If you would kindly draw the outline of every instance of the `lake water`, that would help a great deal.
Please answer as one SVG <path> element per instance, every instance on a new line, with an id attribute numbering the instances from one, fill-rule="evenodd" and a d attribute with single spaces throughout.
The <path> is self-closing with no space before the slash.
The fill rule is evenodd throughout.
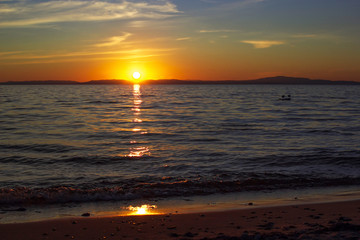
<path id="1" fill-rule="evenodd" d="M 239 192 L 287 189 L 350 186 L 360 186 L 360 86 L 252 85 L 61 85 L 53 86 L 36 85 L 24 86 L 0 86 L 0 205 L 79 202 L 165 198 Z M 291 101 L 283 101 L 278 98 L 289 93 L 292 97 Z"/>

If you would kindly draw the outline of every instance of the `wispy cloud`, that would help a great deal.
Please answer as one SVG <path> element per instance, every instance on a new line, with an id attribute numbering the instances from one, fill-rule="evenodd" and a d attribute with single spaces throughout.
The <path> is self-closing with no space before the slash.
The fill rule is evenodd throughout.
<path id="1" fill-rule="evenodd" d="M 229 4 L 247 4 L 261 2 L 266 1 L 264 0 L 237 0 L 231 3 L 226 3 Z M 225 1 L 223 0 L 200 0 L 200 1 L 208 3 L 222 3 Z"/>
<path id="2" fill-rule="evenodd" d="M 6 56 L 4 57 L 8 56 L 12 56 L 17 54 L 21 54 L 25 52 L 22 51 L 9 51 L 5 52 L 0 52 L 0 57 Z"/>
<path id="3" fill-rule="evenodd" d="M 262 2 L 267 1 L 265 0 L 240 0 L 228 1 L 218 0 L 214 0 L 208 1 L 210 0 L 205 1 L 203 0 L 203 2 L 211 3 L 214 5 L 212 9 L 211 8 L 212 11 L 221 12 L 223 13 L 225 11 L 236 11 L 240 9 L 255 5 Z"/>
<path id="4" fill-rule="evenodd" d="M 136 2 L 124 0 L 122 1 L 110 1 L 102 0 L 84 1 L 80 0 L 70 1 L 65 0 L 40 2 L 24 0 L 25 1 L 19 1 L 0 3 L 1 14 L 0 17 L 0 27 L 7 27 L 28 26 L 40 24 L 63 22 L 94 21 L 102 21 L 120 19 L 132 19 L 136 18 L 159 19 L 168 17 L 179 13 L 176 6 L 168 0 L 156 0 L 149 2 Z"/>
<path id="5" fill-rule="evenodd" d="M 0 52 L 0 62 L 8 64 L 23 64 L 46 63 L 50 63 L 67 62 L 83 60 L 89 61 L 96 60 L 129 59 L 137 59 L 153 57 L 167 54 L 174 51 L 179 50 L 175 48 L 140 48 L 136 49 L 115 51 L 93 51 L 93 50 L 73 52 L 67 52 L 55 54 L 45 54 L 30 52 Z"/>
<path id="6" fill-rule="evenodd" d="M 319 36 L 315 34 L 296 34 L 291 36 L 293 38 L 318 38 Z"/>
<path id="7" fill-rule="evenodd" d="M 233 32 L 237 32 L 237 30 L 227 29 L 209 29 L 205 30 L 199 30 L 199 33 L 226 33 Z"/>
<path id="8" fill-rule="evenodd" d="M 100 43 L 93 45 L 96 47 L 107 47 L 117 45 L 122 42 L 126 40 L 126 39 L 132 35 L 131 33 L 125 33 L 121 36 L 114 36 L 107 39 L 106 39 Z"/>
<path id="9" fill-rule="evenodd" d="M 253 45 L 254 48 L 262 49 L 263 48 L 268 48 L 277 45 L 282 45 L 286 43 L 283 41 L 272 41 L 256 40 L 245 40 L 240 42 Z"/>
<path id="10" fill-rule="evenodd" d="M 218 1 L 214 0 L 200 0 L 201 2 L 210 3 L 218 3 Z"/>
<path id="11" fill-rule="evenodd" d="M 189 40 L 192 38 L 190 37 L 181 37 L 183 38 L 178 38 L 175 40 L 180 41 L 184 41 Z"/>
<path id="12" fill-rule="evenodd" d="M 136 55 L 112 56 L 99 56 L 90 58 L 86 57 L 80 57 L 80 56 L 76 58 L 66 58 L 56 59 L 52 58 L 40 59 L 28 59 L 27 61 L 23 61 L 9 62 L 6 64 L 13 65 L 36 64 L 45 64 L 58 63 L 86 61 L 86 62 L 91 61 L 97 61 L 118 60 L 127 60 L 142 59 L 154 57 L 161 55 L 159 54 L 144 54 L 140 55 Z"/>

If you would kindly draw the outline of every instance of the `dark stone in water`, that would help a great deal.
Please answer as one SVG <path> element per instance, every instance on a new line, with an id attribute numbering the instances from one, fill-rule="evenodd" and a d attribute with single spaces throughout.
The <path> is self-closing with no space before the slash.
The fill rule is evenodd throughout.
<path id="1" fill-rule="evenodd" d="M 192 201 L 194 200 L 188 199 L 182 199 L 185 201 Z"/>
<path id="2" fill-rule="evenodd" d="M 183 235 L 186 237 L 190 237 L 191 238 L 196 236 L 198 234 L 190 233 L 192 232 L 188 232 Z"/>
<path id="3" fill-rule="evenodd" d="M 259 225 L 257 226 L 265 230 L 269 230 L 273 229 L 274 225 L 274 223 L 272 222 L 268 222 L 267 224 Z"/>
<path id="4" fill-rule="evenodd" d="M 347 217 L 339 217 L 338 221 L 352 221 L 352 219 Z"/>
<path id="5" fill-rule="evenodd" d="M 0 210 L 6 212 L 11 211 L 25 211 L 28 209 L 21 207 L 20 208 L 12 209 L 2 209 Z"/>
<path id="6" fill-rule="evenodd" d="M 172 233 L 171 232 L 170 237 L 179 237 L 180 235 L 176 233 Z"/>
<path id="7" fill-rule="evenodd" d="M 339 222 L 337 223 L 332 225 L 329 229 L 331 231 L 336 231 L 334 232 L 343 231 L 353 231 L 359 233 L 360 231 L 360 225 L 358 225 L 347 223 Z"/>
<path id="8" fill-rule="evenodd" d="M 81 216 L 86 217 L 88 217 L 92 214 L 88 213 L 83 213 Z"/>

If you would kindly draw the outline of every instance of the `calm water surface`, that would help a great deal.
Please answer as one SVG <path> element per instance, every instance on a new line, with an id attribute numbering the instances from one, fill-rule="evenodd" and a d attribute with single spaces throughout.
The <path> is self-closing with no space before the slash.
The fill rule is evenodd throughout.
<path id="1" fill-rule="evenodd" d="M 137 199 L 180 196 L 190 196 L 228 192 L 257 191 L 287 188 L 360 185 L 360 86 L 214 85 L 126 85 L 34 86 L 0 86 L 0 204 L 17 203 L 54 203 L 76 201 L 83 202 L 87 201 Z M 278 98 L 285 94 L 292 94 L 292 101 L 282 101 Z"/>

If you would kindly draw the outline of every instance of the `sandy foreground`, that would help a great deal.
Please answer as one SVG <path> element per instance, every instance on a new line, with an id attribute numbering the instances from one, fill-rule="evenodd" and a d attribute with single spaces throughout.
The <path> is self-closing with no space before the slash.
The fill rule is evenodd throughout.
<path id="1" fill-rule="evenodd" d="M 360 200 L 353 201 L 286 206 L 259 208 L 249 205 L 248 209 L 217 212 L 210 212 L 191 214 L 145 215 L 137 216 L 123 216 L 95 218 L 89 217 L 72 218 L 51 220 L 39 222 L 12 224 L 0 224 L 0 240 L 7 240 L 34 240 L 80 239 L 84 240 L 113 239 L 225 239 L 233 240 L 240 239 L 354 239 L 360 239 Z"/>

